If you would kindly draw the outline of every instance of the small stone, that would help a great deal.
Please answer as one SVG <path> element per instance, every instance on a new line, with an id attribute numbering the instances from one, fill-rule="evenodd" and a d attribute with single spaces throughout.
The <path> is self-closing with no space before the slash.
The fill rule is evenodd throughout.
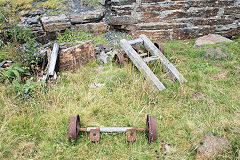
<path id="1" fill-rule="evenodd" d="M 101 88 L 105 86 L 105 84 L 98 83 L 94 83 L 95 88 L 96 87 L 100 87 Z"/>
<path id="2" fill-rule="evenodd" d="M 94 83 L 89 87 L 96 88 L 103 88 L 105 85 L 106 84 L 98 83 Z"/>
<path id="3" fill-rule="evenodd" d="M 104 70 L 104 67 L 102 66 L 97 66 L 99 67 L 95 67 L 94 70 L 94 71 L 99 72 Z"/>
<path id="4" fill-rule="evenodd" d="M 197 39 L 194 45 L 196 47 L 200 47 L 206 45 L 210 45 L 223 42 L 231 42 L 233 41 L 220 35 L 213 34 L 209 34 L 209 35 L 204 36 Z"/>
<path id="5" fill-rule="evenodd" d="M 104 52 L 101 52 L 100 54 L 96 56 L 98 60 L 104 64 L 106 64 L 110 61 L 110 57 Z"/>
<path id="6" fill-rule="evenodd" d="M 96 45 L 95 49 L 96 53 L 100 53 L 99 54 L 103 51 L 105 50 L 105 46 L 103 44 L 100 44 Z"/>

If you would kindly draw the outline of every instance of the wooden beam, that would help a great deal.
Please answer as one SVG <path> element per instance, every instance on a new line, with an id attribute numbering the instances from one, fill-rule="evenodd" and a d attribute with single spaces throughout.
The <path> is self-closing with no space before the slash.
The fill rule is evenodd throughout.
<path id="1" fill-rule="evenodd" d="M 152 61 L 156 61 L 160 59 L 159 56 L 150 56 L 152 57 L 147 57 L 142 60 L 146 63 L 148 63 Z"/>
<path id="2" fill-rule="evenodd" d="M 143 40 L 140 38 L 136 38 L 138 39 L 128 41 L 129 44 L 132 45 L 142 45 L 143 44 Z"/>
<path id="3" fill-rule="evenodd" d="M 55 43 L 53 47 L 53 48 L 49 64 L 48 73 L 46 73 L 50 76 L 54 76 L 55 68 L 58 55 L 59 48 L 59 44 Z"/>
<path id="4" fill-rule="evenodd" d="M 158 56 L 162 64 L 173 76 L 175 78 L 181 83 L 187 82 L 187 81 L 183 76 L 183 75 L 179 73 L 179 72 L 173 65 L 161 52 L 147 37 L 147 36 L 143 34 L 139 36 L 144 42 L 144 47 L 153 55 Z"/>
<path id="5" fill-rule="evenodd" d="M 139 55 L 141 57 L 143 57 L 148 55 L 148 53 L 144 53 Z"/>
<path id="6" fill-rule="evenodd" d="M 128 56 L 132 61 L 137 68 L 142 72 L 146 79 L 151 81 L 157 88 L 157 89 L 161 91 L 167 88 L 165 88 L 165 87 L 154 74 L 144 61 L 142 59 L 139 55 L 132 47 L 127 40 L 123 39 L 120 42 L 121 47 L 122 47 Z"/>

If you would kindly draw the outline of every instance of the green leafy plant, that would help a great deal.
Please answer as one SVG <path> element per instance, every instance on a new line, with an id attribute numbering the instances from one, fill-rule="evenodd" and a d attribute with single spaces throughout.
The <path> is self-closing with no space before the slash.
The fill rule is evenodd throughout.
<path id="1" fill-rule="evenodd" d="M 26 67 L 20 67 L 22 66 L 18 63 L 14 63 L 16 64 L 12 64 L 14 65 L 12 66 L 7 70 L 6 71 L 4 70 L 0 70 L 0 82 L 5 82 L 3 81 L 7 80 L 11 83 L 15 80 L 19 82 L 21 82 L 21 77 L 24 76 L 30 75 L 29 71 L 28 73 L 28 68 Z"/>
<path id="2" fill-rule="evenodd" d="M 43 56 L 41 55 L 36 54 L 38 53 L 38 48 L 39 44 L 34 40 L 30 40 L 27 42 L 27 46 L 26 44 L 25 49 L 21 55 L 20 55 L 21 57 L 24 61 L 23 65 L 29 67 L 31 67 L 31 65 L 35 65 L 34 66 L 38 65 L 38 63 L 42 60 Z"/>
<path id="3" fill-rule="evenodd" d="M 33 81 L 33 77 L 29 79 L 25 82 L 27 83 L 22 83 L 18 81 L 13 81 L 12 85 L 10 87 L 9 85 L 8 91 L 9 93 L 13 93 L 17 97 L 24 98 L 22 99 L 30 98 L 33 94 L 34 90 L 42 85 L 42 82 L 35 82 Z"/>

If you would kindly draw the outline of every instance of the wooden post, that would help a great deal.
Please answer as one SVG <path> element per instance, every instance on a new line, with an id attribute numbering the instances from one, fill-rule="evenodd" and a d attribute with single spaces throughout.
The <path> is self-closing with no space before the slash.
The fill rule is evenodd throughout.
<path id="1" fill-rule="evenodd" d="M 154 74 L 151 70 L 138 54 L 132 47 L 128 42 L 127 40 L 123 39 L 120 42 L 121 47 L 122 47 L 128 56 L 132 61 L 137 68 L 142 72 L 146 79 L 150 80 L 157 88 L 157 89 L 161 91 L 167 88 L 165 88 L 165 87 Z"/>
<path id="2" fill-rule="evenodd" d="M 158 56 L 161 62 L 168 71 L 169 69 L 169 71 L 173 76 L 175 78 L 181 83 L 187 82 L 187 80 L 182 76 L 184 75 L 180 74 L 178 70 L 174 67 L 172 63 L 169 62 L 169 61 L 161 52 L 147 37 L 147 36 L 143 34 L 139 36 L 144 42 L 144 46 L 152 55 L 157 56 Z"/>
<path id="3" fill-rule="evenodd" d="M 54 75 L 56 63 L 58 55 L 59 48 L 59 44 L 55 43 L 53 47 L 53 48 L 49 64 L 48 73 L 46 73 L 50 76 L 53 76 Z"/>

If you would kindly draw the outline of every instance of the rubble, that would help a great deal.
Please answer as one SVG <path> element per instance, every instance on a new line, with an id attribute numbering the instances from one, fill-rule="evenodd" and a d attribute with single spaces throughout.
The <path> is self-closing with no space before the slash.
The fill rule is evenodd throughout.
<path id="1" fill-rule="evenodd" d="M 108 64 L 106 63 L 110 62 L 111 59 L 110 56 L 109 56 L 104 52 L 99 53 L 101 54 L 96 55 L 97 59 L 104 64 Z"/>

